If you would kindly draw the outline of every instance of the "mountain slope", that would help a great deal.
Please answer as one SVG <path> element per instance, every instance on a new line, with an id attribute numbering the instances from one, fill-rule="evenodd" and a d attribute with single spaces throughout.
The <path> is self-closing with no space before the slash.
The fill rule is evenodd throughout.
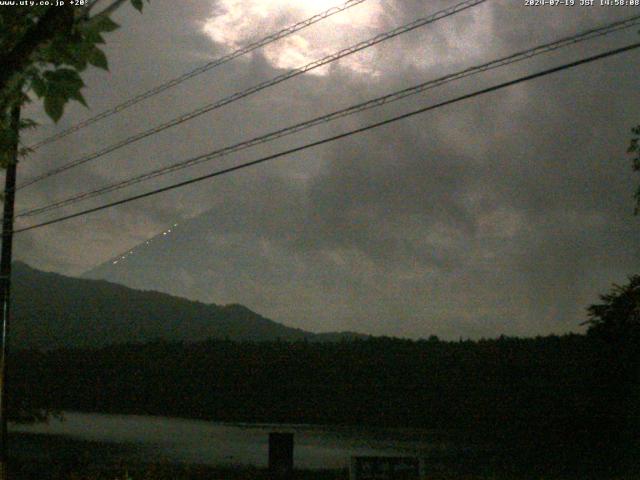
<path id="1" fill-rule="evenodd" d="M 15 347 L 44 349 L 75 346 L 93 347 L 126 342 L 141 342 L 159 339 L 175 341 L 194 341 L 215 338 L 260 341 L 281 339 L 286 340 L 316 339 L 313 333 L 285 326 L 263 317 L 241 305 L 220 306 L 212 304 L 205 304 L 157 292 L 136 290 L 102 280 L 79 279 L 36 270 L 23 263 L 15 262 L 13 273 L 13 318 L 11 326 L 11 342 Z M 332 340 L 341 338 L 339 334 L 330 336 Z M 346 338 L 352 338 L 352 334 L 345 334 Z M 321 334 L 316 340 L 323 339 Z"/>

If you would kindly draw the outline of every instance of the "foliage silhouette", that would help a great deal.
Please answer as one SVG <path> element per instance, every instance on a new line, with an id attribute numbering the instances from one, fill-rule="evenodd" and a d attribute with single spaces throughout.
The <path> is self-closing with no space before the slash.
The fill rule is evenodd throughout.
<path id="1" fill-rule="evenodd" d="M 107 59 L 100 46 L 104 43 L 104 34 L 117 30 L 118 26 L 109 16 L 126 0 L 113 0 L 110 5 L 94 16 L 90 14 L 89 0 L 85 0 L 78 7 L 72 2 L 56 6 L 54 2 L 36 2 L 29 6 L 25 5 L 0 9 L 0 167 L 5 168 L 12 159 L 11 145 L 15 143 L 16 132 L 11 128 L 11 111 L 14 106 L 21 106 L 31 101 L 30 92 L 42 100 L 46 114 L 56 122 L 62 117 L 65 106 L 71 99 L 87 105 L 81 91 L 84 86 L 81 74 L 89 64 L 108 71 Z M 26 119 L 21 121 L 20 129 L 33 128 L 36 124 L 31 120 Z M 142 12 L 142 0 L 130 0 L 133 7 Z M 24 154 L 29 150 L 25 148 L 19 153 Z"/>
<path id="2" fill-rule="evenodd" d="M 622 425 L 621 415 L 629 417 L 610 383 L 603 389 L 601 343 L 583 334 L 523 339 L 504 337 L 494 340 L 446 342 L 433 339 L 416 341 L 381 338 L 330 343 L 298 342 L 237 342 L 218 340 L 194 343 L 159 342 L 107 346 L 99 349 L 65 349 L 47 352 L 24 351 L 20 355 L 21 369 L 15 369 L 12 384 L 20 387 L 21 397 L 29 397 L 36 406 L 54 404 L 58 409 L 94 412 L 180 416 L 222 421 L 330 424 L 382 427 L 420 427 L 444 432 L 453 443 L 471 445 L 472 451 L 485 452 L 483 459 L 501 464 L 514 463 L 536 471 L 566 469 L 587 472 L 632 468 L 636 459 L 616 453 L 629 450 L 623 443 L 629 437 L 612 435 L 611 425 Z M 457 454 L 457 461 L 467 461 L 465 455 Z"/>

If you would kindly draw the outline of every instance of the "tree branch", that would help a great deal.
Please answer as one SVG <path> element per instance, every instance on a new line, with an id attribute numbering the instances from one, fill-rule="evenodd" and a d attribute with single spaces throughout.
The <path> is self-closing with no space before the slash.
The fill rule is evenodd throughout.
<path id="1" fill-rule="evenodd" d="M 32 27 L 28 29 L 20 41 L 16 44 L 14 48 L 4 55 L 0 55 L 0 92 L 3 92 L 9 81 L 16 74 L 21 72 L 29 64 L 31 55 L 35 52 L 38 47 L 54 38 L 58 34 L 69 32 L 73 24 L 74 15 L 74 11 L 73 7 L 53 7 L 52 5 Z"/>
<path id="2" fill-rule="evenodd" d="M 128 1 L 129 0 L 114 0 L 113 3 L 100 12 L 100 13 L 96 14 L 96 16 L 100 15 L 100 16 L 104 15 L 108 16 L 112 14 L 115 11 L 122 6 L 122 4 Z"/>
<path id="3" fill-rule="evenodd" d="M 91 12 L 100 1 L 101 0 L 89 0 L 85 7 L 84 7 L 76 17 L 77 17 L 78 21 L 84 21 L 88 20 Z"/>

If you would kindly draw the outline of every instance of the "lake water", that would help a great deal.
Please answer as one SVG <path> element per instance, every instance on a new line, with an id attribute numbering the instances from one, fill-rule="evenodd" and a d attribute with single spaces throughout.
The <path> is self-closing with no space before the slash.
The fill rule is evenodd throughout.
<path id="1" fill-rule="evenodd" d="M 294 463 L 296 467 L 312 469 L 325 468 L 343 468 L 348 466 L 349 458 L 354 455 L 398 455 L 423 456 L 442 448 L 427 431 L 399 429 L 369 429 L 297 425 L 235 424 L 161 417 L 93 414 L 64 412 L 64 421 L 52 420 L 47 424 L 25 425 L 13 425 L 9 431 L 63 436 L 77 440 L 103 442 L 135 447 L 128 451 L 129 460 L 162 461 L 210 465 L 249 465 L 263 467 L 268 463 L 268 432 L 294 432 Z"/>

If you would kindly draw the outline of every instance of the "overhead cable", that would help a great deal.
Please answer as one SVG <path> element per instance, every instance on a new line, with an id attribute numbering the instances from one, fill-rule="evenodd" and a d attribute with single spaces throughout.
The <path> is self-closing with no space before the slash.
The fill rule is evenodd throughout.
<path id="1" fill-rule="evenodd" d="M 592 29 L 522 51 L 476 66 L 432 80 L 351 106 L 284 128 L 202 155 L 191 158 L 89 191 L 79 193 L 58 201 L 42 206 L 18 212 L 16 217 L 25 217 L 38 215 L 108 193 L 217 158 L 223 157 L 236 152 L 311 128 L 318 125 L 374 108 L 412 96 L 453 81 L 518 62 L 571 45 L 610 34 L 640 24 L 640 14 L 623 20 Z"/>
<path id="2" fill-rule="evenodd" d="M 204 114 L 288 80 L 390 39 L 409 32 L 483 3 L 488 0 L 465 0 L 465 1 L 426 17 L 419 19 L 346 48 L 303 66 L 280 75 L 210 104 L 201 107 L 148 130 L 131 136 L 91 154 L 87 155 L 35 177 L 19 185 L 16 189 L 20 189 L 88 162 L 94 160 L 128 145 L 193 119 Z"/>
<path id="3" fill-rule="evenodd" d="M 180 84 L 187 80 L 224 64 L 234 59 L 245 55 L 304 29 L 329 17 L 362 3 L 368 0 L 350 0 L 339 6 L 335 6 L 295 24 L 278 31 L 207 63 L 133 97 L 113 107 L 107 109 L 62 131 L 48 137 L 30 146 L 30 150 L 35 150 L 47 144 L 54 142 L 104 119 L 128 109 L 132 106 Z"/>
<path id="4" fill-rule="evenodd" d="M 325 144 L 361 133 L 446 106 L 525 82 L 602 59 L 640 48 L 640 42 L 632 44 L 559 66 L 544 70 L 463 95 L 436 104 L 421 108 L 374 123 L 336 135 L 260 158 L 255 160 L 212 172 L 207 174 L 150 191 L 105 204 L 36 224 L 14 230 L 15 234 L 54 224 L 141 199 L 149 197 L 208 179 L 224 175 Z"/>

